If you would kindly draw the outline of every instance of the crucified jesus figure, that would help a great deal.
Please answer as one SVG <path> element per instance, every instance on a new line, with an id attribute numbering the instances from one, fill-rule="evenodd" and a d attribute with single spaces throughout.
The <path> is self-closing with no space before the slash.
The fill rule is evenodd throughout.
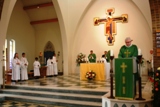
<path id="1" fill-rule="evenodd" d="M 112 26 L 113 19 L 109 17 L 108 18 L 106 21 L 106 33 L 109 37 L 109 40 L 112 40 L 113 39 L 111 30 L 113 29 L 111 28 Z"/>

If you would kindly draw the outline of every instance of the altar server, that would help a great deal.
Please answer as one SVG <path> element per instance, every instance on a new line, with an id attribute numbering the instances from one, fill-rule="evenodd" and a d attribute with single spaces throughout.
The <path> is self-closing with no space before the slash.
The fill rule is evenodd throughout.
<path id="1" fill-rule="evenodd" d="M 26 56 L 25 58 L 25 53 L 22 53 L 21 62 L 21 80 L 28 80 L 28 71 L 27 73 L 28 63 Z"/>
<path id="2" fill-rule="evenodd" d="M 40 76 L 40 72 L 39 68 L 41 67 L 39 60 L 38 62 L 38 57 L 36 57 L 34 63 L 33 62 L 34 72 L 34 77 L 37 78 Z"/>
<path id="3" fill-rule="evenodd" d="M 57 76 L 58 75 L 57 62 L 56 58 L 56 54 L 54 54 L 52 59 L 53 61 L 53 66 L 54 76 Z"/>
<path id="4" fill-rule="evenodd" d="M 53 68 L 53 60 L 51 56 L 47 61 L 47 71 L 46 75 L 49 76 L 53 76 L 54 75 Z"/>
<path id="5" fill-rule="evenodd" d="M 21 61 L 19 60 L 18 53 L 15 53 L 14 57 L 12 61 L 12 80 L 16 82 L 18 82 L 19 79 L 20 81 L 20 71 Z"/>

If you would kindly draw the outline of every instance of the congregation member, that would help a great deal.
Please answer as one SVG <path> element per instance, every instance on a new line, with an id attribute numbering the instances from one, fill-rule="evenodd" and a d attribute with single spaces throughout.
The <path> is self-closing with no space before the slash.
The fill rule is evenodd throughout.
<path id="1" fill-rule="evenodd" d="M 94 51 L 92 50 L 91 49 L 89 56 L 88 54 L 88 59 L 90 63 L 96 63 L 96 54 L 92 52 Z"/>
<path id="2" fill-rule="evenodd" d="M 19 60 L 18 53 L 15 53 L 14 57 L 12 61 L 12 81 L 18 82 L 20 79 L 20 71 L 21 61 Z"/>
<path id="3" fill-rule="evenodd" d="M 58 60 L 56 58 L 56 54 L 54 54 L 52 59 L 53 61 L 53 68 L 54 76 L 57 76 L 58 74 L 57 64 Z"/>
<path id="4" fill-rule="evenodd" d="M 34 63 L 33 62 L 34 72 L 34 76 L 37 80 L 39 78 L 40 74 L 40 68 L 41 66 L 39 60 L 38 62 L 38 57 L 36 57 Z"/>
<path id="5" fill-rule="evenodd" d="M 23 81 L 24 80 L 28 80 L 28 71 L 27 70 L 28 66 L 28 62 L 26 56 L 25 58 L 26 54 L 24 53 L 22 53 L 21 62 L 21 80 Z"/>
<path id="6" fill-rule="evenodd" d="M 46 75 L 49 76 L 53 76 L 54 75 L 53 68 L 53 60 L 51 56 L 47 61 L 47 70 Z"/>

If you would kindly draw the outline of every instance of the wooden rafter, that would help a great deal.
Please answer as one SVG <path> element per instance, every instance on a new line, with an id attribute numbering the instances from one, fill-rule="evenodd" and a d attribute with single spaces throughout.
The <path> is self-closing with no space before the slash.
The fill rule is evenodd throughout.
<path id="1" fill-rule="evenodd" d="M 51 2 L 48 3 L 38 4 L 37 5 L 25 6 L 22 8 L 25 10 L 33 9 L 40 8 L 44 7 L 53 6 L 53 3 Z"/>
<path id="2" fill-rule="evenodd" d="M 41 20 L 35 21 L 31 21 L 30 24 L 32 25 L 45 23 L 56 22 L 58 22 L 58 18 L 55 18 L 51 19 Z"/>

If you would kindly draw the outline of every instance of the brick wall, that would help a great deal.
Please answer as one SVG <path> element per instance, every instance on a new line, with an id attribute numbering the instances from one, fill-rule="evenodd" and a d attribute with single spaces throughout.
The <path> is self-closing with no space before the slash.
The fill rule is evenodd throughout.
<path id="1" fill-rule="evenodd" d="M 154 57 L 154 68 L 156 71 L 157 67 L 160 67 L 160 53 L 157 52 L 160 51 L 160 47 L 159 47 L 158 46 L 158 42 L 157 44 L 158 41 L 156 37 L 157 37 L 156 34 L 157 34 L 157 30 L 159 30 L 160 32 L 160 0 L 149 0 L 150 4 L 151 13 L 152 23 L 152 29 L 153 33 L 152 31 L 153 43 Z M 160 46 L 160 43 L 159 45 Z"/>

